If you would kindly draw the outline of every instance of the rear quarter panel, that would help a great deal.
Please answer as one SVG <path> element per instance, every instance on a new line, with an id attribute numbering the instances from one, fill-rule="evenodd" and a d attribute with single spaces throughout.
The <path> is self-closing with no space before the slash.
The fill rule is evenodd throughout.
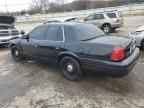
<path id="1" fill-rule="evenodd" d="M 79 59 L 89 59 L 104 60 L 109 60 L 111 51 L 112 51 L 113 47 L 114 46 L 109 45 L 105 45 L 97 43 L 92 43 L 83 42 L 79 43 L 67 43 L 65 46 L 66 49 L 69 50 L 77 55 Z"/>

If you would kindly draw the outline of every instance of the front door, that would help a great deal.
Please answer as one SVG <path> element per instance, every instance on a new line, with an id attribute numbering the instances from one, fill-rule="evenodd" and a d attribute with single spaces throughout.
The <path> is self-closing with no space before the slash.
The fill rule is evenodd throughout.
<path id="1" fill-rule="evenodd" d="M 44 35 L 46 31 L 47 27 L 48 26 L 42 25 L 44 26 L 39 26 L 34 29 L 28 34 L 29 38 L 30 39 L 23 39 L 21 43 L 23 51 L 24 54 L 28 56 L 38 57 L 40 53 L 39 50 L 39 45 L 44 38 Z"/>
<path id="2" fill-rule="evenodd" d="M 85 22 L 90 24 L 94 24 L 95 16 L 95 14 L 91 15 L 85 18 Z"/>

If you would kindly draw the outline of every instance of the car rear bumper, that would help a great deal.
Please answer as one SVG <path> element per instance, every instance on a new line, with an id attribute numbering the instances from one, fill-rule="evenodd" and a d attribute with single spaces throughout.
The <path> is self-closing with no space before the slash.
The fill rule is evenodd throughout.
<path id="1" fill-rule="evenodd" d="M 123 27 L 123 22 L 119 22 L 121 23 L 115 23 L 111 24 L 112 28 L 118 28 Z"/>
<path id="2" fill-rule="evenodd" d="M 126 59 L 120 62 L 105 61 L 99 60 L 93 60 L 85 59 L 81 60 L 82 65 L 83 69 L 85 69 L 92 70 L 97 72 L 101 72 L 107 75 L 119 77 L 126 75 L 133 69 L 136 63 L 139 56 L 139 52 L 140 52 L 138 48 L 137 47 L 131 56 L 130 56 Z"/>

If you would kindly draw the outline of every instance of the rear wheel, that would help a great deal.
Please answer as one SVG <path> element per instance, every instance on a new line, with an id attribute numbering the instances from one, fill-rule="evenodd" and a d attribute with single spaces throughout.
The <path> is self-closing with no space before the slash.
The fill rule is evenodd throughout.
<path id="1" fill-rule="evenodd" d="M 141 47 L 144 51 L 144 40 L 143 39 L 141 43 Z"/>
<path id="2" fill-rule="evenodd" d="M 22 58 L 21 52 L 15 47 L 17 46 L 12 46 L 11 51 L 11 53 L 13 57 L 16 61 L 22 60 L 23 56 Z"/>
<path id="3" fill-rule="evenodd" d="M 60 65 L 60 69 L 62 73 L 67 79 L 71 80 L 75 81 L 73 80 L 77 80 L 81 79 L 82 75 L 83 75 L 81 69 L 80 65 L 78 61 L 72 57 L 67 57 L 69 56 L 65 57 L 61 60 Z"/>
<path id="4" fill-rule="evenodd" d="M 110 33 L 112 29 L 111 28 L 110 24 L 105 24 L 102 26 L 102 30 L 106 33 Z"/>

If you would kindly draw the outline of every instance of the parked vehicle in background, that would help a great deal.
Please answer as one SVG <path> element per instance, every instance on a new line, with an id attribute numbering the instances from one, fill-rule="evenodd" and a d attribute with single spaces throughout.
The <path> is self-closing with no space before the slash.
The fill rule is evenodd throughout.
<path id="1" fill-rule="evenodd" d="M 136 46 L 141 47 L 144 51 L 144 26 L 142 26 L 138 28 L 134 31 L 135 32 L 129 33 L 129 38 L 131 38 L 131 39 L 136 41 Z"/>
<path id="2" fill-rule="evenodd" d="M 19 32 L 14 26 L 15 18 L 12 16 L 0 16 L 0 45 L 8 45 L 9 44 L 11 39 L 14 39 L 19 37 Z"/>
<path id="3" fill-rule="evenodd" d="M 123 26 L 124 21 L 122 17 L 122 14 L 120 12 L 116 11 L 106 11 L 108 12 L 104 11 L 106 12 L 93 13 L 95 14 L 90 15 L 83 20 L 87 23 L 89 23 L 94 24 L 98 26 L 100 28 L 106 33 L 109 33 L 113 31 L 117 28 L 119 28 Z"/>
<path id="4" fill-rule="evenodd" d="M 55 18 L 51 20 L 46 21 L 42 24 L 45 24 L 55 22 L 78 22 L 78 19 L 75 17 L 66 17 L 62 18 Z"/>
<path id="5" fill-rule="evenodd" d="M 23 35 L 22 38 L 16 39 L 11 41 L 10 45 L 12 57 L 16 60 L 20 60 L 24 57 L 27 57 L 34 58 L 47 61 L 51 63 L 59 65 L 61 71 L 65 77 L 71 80 L 77 80 L 81 78 L 83 74 L 84 70 L 94 70 L 95 72 L 99 72 L 104 73 L 107 75 L 119 77 L 126 75 L 133 69 L 139 56 L 139 48 L 135 48 L 135 43 L 130 39 L 125 38 L 121 37 L 108 36 L 101 30 L 97 27 L 91 24 L 76 23 L 72 23 L 68 22 L 70 23 L 55 23 L 43 24 L 39 26 L 34 29 L 27 35 Z"/>

